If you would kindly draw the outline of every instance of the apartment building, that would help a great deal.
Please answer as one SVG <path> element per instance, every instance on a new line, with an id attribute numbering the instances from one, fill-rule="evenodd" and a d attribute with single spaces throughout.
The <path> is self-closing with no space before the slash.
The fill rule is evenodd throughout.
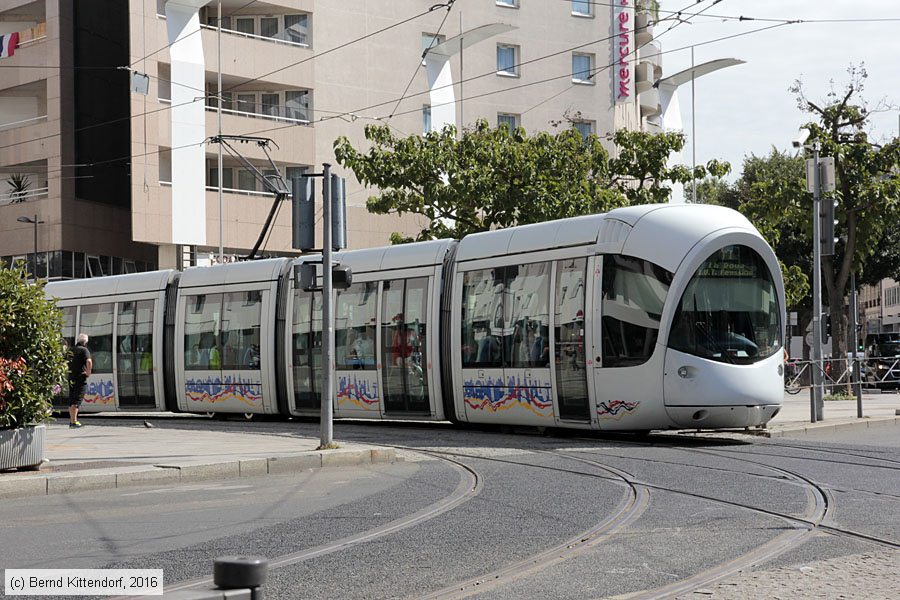
<path id="1" fill-rule="evenodd" d="M 209 263 L 222 245 L 227 256 L 244 257 L 260 236 L 275 196 L 238 157 L 224 151 L 220 178 L 218 134 L 270 139 L 230 142 L 239 154 L 271 182 L 276 170 L 288 179 L 330 163 L 346 179 L 349 247 L 385 245 L 391 232 L 417 233 L 420 225 L 417 216 L 374 216 L 364 209 L 370 191 L 334 163 L 334 139 L 346 135 L 356 146 L 365 146 L 365 124 L 388 124 L 397 135 L 417 135 L 448 122 L 462 128 L 480 118 L 533 132 L 567 126 L 604 135 L 622 127 L 651 129 L 661 107 L 654 83 L 662 74 L 659 44 L 653 42 L 652 17 L 629 0 L 610 5 L 579 0 L 457 0 L 449 6 L 418 0 L 328 2 L 324 0 L 78 0 L 6 0 L 0 7 L 0 35 L 18 34 L 12 55 L 0 59 L 0 261 L 24 259 L 39 277 L 76 278 Z M 280 204 L 262 245 L 261 255 L 291 254 L 290 202 Z"/>
<path id="2" fill-rule="evenodd" d="M 900 282 L 887 278 L 874 285 L 865 285 L 861 287 L 859 298 L 859 304 L 864 322 L 864 332 L 868 334 L 875 333 L 885 333 L 900 332 Z"/>

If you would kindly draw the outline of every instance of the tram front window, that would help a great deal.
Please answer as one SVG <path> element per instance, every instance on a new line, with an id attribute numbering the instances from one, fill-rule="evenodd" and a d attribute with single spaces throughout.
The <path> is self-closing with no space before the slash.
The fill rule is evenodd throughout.
<path id="1" fill-rule="evenodd" d="M 702 264 L 689 283 L 676 311 L 668 345 L 672 349 L 720 362 L 736 364 L 750 364 L 771 356 L 781 349 L 780 309 L 778 305 L 776 288 L 771 274 L 762 258 L 748 246 L 732 245 L 719 250 Z"/>

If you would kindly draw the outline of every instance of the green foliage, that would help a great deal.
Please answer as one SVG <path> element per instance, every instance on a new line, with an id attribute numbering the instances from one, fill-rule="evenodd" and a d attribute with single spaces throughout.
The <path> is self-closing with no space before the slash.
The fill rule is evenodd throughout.
<path id="1" fill-rule="evenodd" d="M 65 351 L 60 333 L 63 318 L 54 301 L 44 298 L 43 283 L 27 283 L 24 266 L 20 264 L 11 269 L 0 267 L 0 358 L 5 359 L 4 385 L 0 386 L 0 430 L 43 422 L 51 416 L 51 398 L 56 387 L 62 382 L 67 372 Z M 11 367 L 7 361 L 11 361 L 15 366 Z"/>
<path id="2" fill-rule="evenodd" d="M 368 198 L 367 208 L 375 214 L 419 214 L 427 218 L 429 225 L 418 233 L 416 240 L 464 236 L 474 232 L 608 211 L 624 205 L 666 201 L 671 193 L 667 183 L 691 181 L 692 173 L 686 166 L 666 167 L 668 155 L 684 146 L 684 136 L 674 133 L 654 135 L 643 132 L 618 131 L 612 139 L 618 153 L 614 158 L 595 134 L 584 139 L 574 128 L 555 134 L 540 131 L 529 137 L 522 128 L 492 127 L 482 119 L 471 129 L 465 130 L 459 138 L 453 126 L 421 136 L 396 137 L 387 126 L 368 125 L 364 133 L 371 146 L 366 152 L 357 151 L 344 136 L 334 142 L 337 163 L 352 170 L 362 184 L 379 188 L 380 195 Z M 712 161 L 706 168 L 698 166 L 696 173 L 701 178 L 709 172 L 718 176 L 728 171 L 728 164 Z M 391 242 L 416 241 L 395 233 Z"/>
<path id="3" fill-rule="evenodd" d="M 26 194 L 31 184 L 30 180 L 28 176 L 20 173 L 16 173 L 9 176 L 6 181 L 10 189 L 10 195 L 13 199 L 13 202 L 20 202 Z"/>

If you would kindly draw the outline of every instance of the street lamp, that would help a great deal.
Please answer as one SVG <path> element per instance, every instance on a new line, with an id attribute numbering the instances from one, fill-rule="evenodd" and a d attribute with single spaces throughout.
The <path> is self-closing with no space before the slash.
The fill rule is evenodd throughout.
<path id="1" fill-rule="evenodd" d="M 17 220 L 19 222 L 33 224 L 34 226 L 34 276 L 36 280 L 38 277 L 37 271 L 38 253 L 38 225 L 46 222 L 39 219 L 37 214 L 32 218 L 25 216 L 18 217 Z"/>

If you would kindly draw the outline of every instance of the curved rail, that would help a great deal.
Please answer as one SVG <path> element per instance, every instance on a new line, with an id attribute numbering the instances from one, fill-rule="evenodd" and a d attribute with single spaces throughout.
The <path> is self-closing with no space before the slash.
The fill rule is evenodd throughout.
<path id="1" fill-rule="evenodd" d="M 470 500 L 479 494 L 483 488 L 483 479 L 478 472 L 460 462 L 432 452 L 418 451 L 450 463 L 460 474 L 460 482 L 450 495 L 407 516 L 399 518 L 378 527 L 324 544 L 289 554 L 280 556 L 269 560 L 269 569 L 272 570 L 291 565 L 346 549 L 350 547 L 368 542 L 414 526 L 439 516 Z M 165 594 L 212 584 L 212 577 L 203 577 L 177 583 L 165 588 Z"/>
<path id="2" fill-rule="evenodd" d="M 649 488 L 635 481 L 632 475 L 624 471 L 591 460 L 559 453 L 533 449 L 529 451 L 555 455 L 586 463 L 611 473 L 615 478 L 614 482 L 627 486 L 629 492 L 617 508 L 615 512 L 593 527 L 567 540 L 539 553 L 484 574 L 451 585 L 419 597 L 422 600 L 455 600 L 482 593 L 509 583 L 517 579 L 557 564 L 584 552 L 601 543 L 630 525 L 640 517 L 649 505 Z"/>

